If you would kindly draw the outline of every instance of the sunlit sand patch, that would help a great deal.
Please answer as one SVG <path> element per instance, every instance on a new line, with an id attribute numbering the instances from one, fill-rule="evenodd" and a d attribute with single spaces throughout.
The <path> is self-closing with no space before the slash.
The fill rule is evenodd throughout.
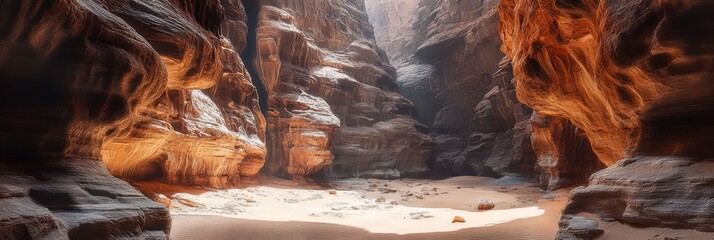
<path id="1" fill-rule="evenodd" d="M 252 220 L 275 221 L 293 221 L 338 224 L 353 227 L 361 228 L 373 233 L 390 233 L 403 234 L 456 231 L 462 229 L 490 226 L 515 220 L 539 216 L 544 214 L 544 210 L 534 206 L 488 211 L 468 211 L 444 208 L 411 207 L 398 204 L 391 199 L 377 199 L 368 197 L 356 191 L 334 191 L 332 195 L 328 190 L 288 189 L 261 186 L 241 189 L 222 190 L 209 192 L 196 195 L 184 193 L 173 194 L 172 214 L 181 215 L 215 215 Z M 451 223 L 454 216 L 460 216 L 467 220 L 463 223 Z"/>

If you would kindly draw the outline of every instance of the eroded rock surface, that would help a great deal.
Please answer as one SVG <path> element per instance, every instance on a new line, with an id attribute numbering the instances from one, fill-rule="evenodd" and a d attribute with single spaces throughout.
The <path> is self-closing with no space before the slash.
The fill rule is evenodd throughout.
<path id="1" fill-rule="evenodd" d="M 701 161 L 679 157 L 638 157 L 621 160 L 611 167 L 593 174 L 588 186 L 576 188 L 570 194 L 570 202 L 562 213 L 569 215 L 584 212 L 596 213 L 599 217 L 606 221 L 620 221 L 635 225 L 676 228 L 690 228 L 702 231 L 714 231 L 714 207 L 709 203 L 714 190 L 711 186 L 714 182 L 714 178 L 711 174 L 714 168 L 714 163 L 711 159 Z"/>
<path id="2" fill-rule="evenodd" d="M 407 65 L 411 65 L 414 52 L 419 47 L 418 43 L 414 41 L 414 24 L 418 21 L 417 17 L 419 8 L 419 1 L 411 0 L 365 0 L 370 22 L 374 26 L 376 42 L 386 53 L 389 58 L 390 63 L 397 68 Z"/>
<path id="3" fill-rule="evenodd" d="M 0 92 L 2 119 L 0 126 L 0 199 L 2 208 L 0 238 L 60 239 L 73 238 L 104 239 L 125 238 L 166 239 L 170 220 L 165 207 L 146 198 L 126 183 L 109 174 L 134 179 L 162 179 L 168 183 L 215 186 L 224 186 L 237 182 L 241 177 L 255 175 L 263 164 L 265 152 L 262 136 L 264 121 L 259 112 L 256 93 L 237 54 L 245 45 L 244 15 L 239 1 L 216 1 L 164 0 L 151 2 L 128 0 L 110 1 L 43 0 L 39 1 L 0 1 L 0 79 L 5 87 Z"/>
<path id="4" fill-rule="evenodd" d="M 270 146 L 269 169 L 276 174 L 300 178 L 318 173 L 327 165 L 332 171 L 331 175 L 337 177 L 357 176 L 390 178 L 421 175 L 428 171 L 425 163 L 432 153 L 433 141 L 426 133 L 428 128 L 414 120 L 413 104 L 397 93 L 393 67 L 388 64 L 386 56 L 376 46 L 363 1 L 330 0 L 312 1 L 285 1 L 258 1 L 260 8 L 258 19 L 257 57 L 254 63 L 260 79 L 266 87 L 269 96 L 268 129 L 268 142 Z"/>
<path id="5" fill-rule="evenodd" d="M 530 136 L 528 122 L 530 110 L 516 101 L 509 61 L 501 64 L 503 55 L 499 50 L 501 43 L 498 33 L 497 1 L 453 1 L 449 0 L 397 1 L 367 0 L 371 21 L 375 25 L 377 41 L 397 67 L 399 90 L 416 105 L 418 119 L 431 127 L 430 134 L 435 138 L 437 145 L 433 168 L 438 172 L 449 175 L 472 174 L 496 176 L 514 173 L 532 174 L 535 161 L 529 142 Z"/>
<path id="6" fill-rule="evenodd" d="M 434 73 L 435 69 L 431 65 L 420 63 L 414 55 L 420 43 L 415 40 L 414 25 L 417 21 L 419 1 L 403 0 L 396 1 L 380 0 L 365 0 L 370 21 L 375 29 L 376 42 L 380 48 L 385 50 L 390 62 L 397 70 L 397 76 L 398 92 L 415 104 L 416 115 L 419 122 L 430 127 L 439 109 L 432 83 L 435 77 Z"/>
<path id="7" fill-rule="evenodd" d="M 578 160 L 578 165 L 590 168 L 593 157 L 610 167 L 591 176 L 589 186 L 573 190 L 564 219 L 579 213 L 593 213 L 607 221 L 614 220 L 629 224 L 681 228 L 693 228 L 704 231 L 711 231 L 713 209 L 704 195 L 711 196 L 711 178 L 714 169 L 711 165 L 712 149 L 704 146 L 711 143 L 714 87 L 712 83 L 714 56 L 714 35 L 709 31 L 702 33 L 699 29 L 707 29 L 714 21 L 708 12 L 714 10 L 712 1 L 587 1 L 567 2 L 550 0 L 538 1 L 502 0 L 499 5 L 501 37 L 504 41 L 502 49 L 512 60 L 517 81 L 516 88 L 519 99 L 536 111 L 542 124 L 534 130 L 534 147 L 539 154 L 539 161 L 551 166 L 563 166 Z M 556 157 L 542 153 L 554 152 L 553 149 L 570 149 Z M 551 136 L 559 136 L 575 140 L 566 145 Z M 680 205 L 697 206 L 685 209 Z M 593 151 L 577 151 L 589 148 Z"/>
<path id="8" fill-rule="evenodd" d="M 470 137 L 467 156 L 471 165 L 479 175 L 497 176 L 502 175 L 520 175 L 531 178 L 535 174 L 534 169 L 536 162 L 536 155 L 531 144 L 531 134 L 532 130 L 531 119 L 532 110 L 518 101 L 516 95 L 510 59 L 504 58 L 499 65 L 499 69 L 494 75 L 489 86 L 490 90 L 475 107 L 475 115 L 473 119 L 474 131 Z"/>
<path id="9" fill-rule="evenodd" d="M 256 175 L 263 165 L 266 152 L 265 146 L 262 140 L 266 122 L 260 112 L 256 90 L 238 54 L 240 49 L 245 48 L 247 30 L 245 12 L 240 1 L 213 1 L 203 4 L 187 2 L 185 8 L 195 9 L 193 15 L 186 16 L 182 9 L 142 8 L 125 7 L 129 4 L 114 2 L 112 7 L 140 33 L 148 39 L 167 67 L 168 73 L 167 89 L 162 96 L 138 112 L 132 120 L 133 128 L 120 129 L 102 146 L 102 158 L 114 176 L 141 180 L 159 178 L 170 184 L 222 187 L 238 183 L 242 177 L 250 177 Z M 164 15 L 163 22 L 146 21 L 145 14 Z M 231 39 L 221 36 L 221 30 L 227 34 Z"/>
<path id="10" fill-rule="evenodd" d="M 81 159 L 63 159 L 54 161 L 36 162 L 25 165 L 3 165 L 0 174 L 0 239 L 111 239 L 128 238 L 151 239 L 166 239 L 170 226 L 169 212 L 164 205 L 151 201 L 127 183 L 111 176 L 101 161 Z"/>
<path id="11" fill-rule="evenodd" d="M 435 170 L 459 175 L 464 174 L 477 174 L 470 160 L 467 156 L 470 135 L 475 131 L 473 121 L 476 104 L 481 101 L 488 92 L 492 77 L 497 70 L 503 55 L 498 49 L 501 43 L 497 30 L 498 15 L 495 7 L 498 1 L 429 1 L 425 0 L 420 2 L 418 13 L 418 20 L 414 27 L 415 31 L 415 42 L 420 44 L 415 55 L 423 62 L 433 66 L 434 76 L 431 86 L 440 104 L 440 109 L 436 115 L 431 130 L 431 134 L 437 142 L 437 147 L 434 166 Z"/>

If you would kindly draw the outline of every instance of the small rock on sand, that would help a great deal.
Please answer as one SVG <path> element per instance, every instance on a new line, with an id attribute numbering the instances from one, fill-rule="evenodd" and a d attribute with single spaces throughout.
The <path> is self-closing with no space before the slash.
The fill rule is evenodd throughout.
<path id="1" fill-rule="evenodd" d="M 381 203 L 386 201 L 385 197 L 381 196 L 376 200 L 377 203 Z"/>
<path id="2" fill-rule="evenodd" d="M 459 216 L 455 216 L 452 221 L 452 223 L 465 223 L 465 219 L 463 217 Z"/>
<path id="3" fill-rule="evenodd" d="M 256 203 L 256 200 L 251 198 L 245 198 L 244 200 L 248 203 Z"/>
<path id="4" fill-rule="evenodd" d="M 333 195 L 337 194 L 336 190 L 328 190 L 328 193 L 332 195 Z"/>
<path id="5" fill-rule="evenodd" d="M 481 200 L 477 207 L 478 210 L 489 210 L 494 208 L 495 206 L 496 205 L 492 202 L 487 200 Z"/>

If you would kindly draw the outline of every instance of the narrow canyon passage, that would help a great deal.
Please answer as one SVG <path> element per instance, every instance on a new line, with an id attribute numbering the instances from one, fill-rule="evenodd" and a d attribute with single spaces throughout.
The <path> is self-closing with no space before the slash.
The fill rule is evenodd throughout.
<path id="1" fill-rule="evenodd" d="M 264 84 L 261 80 L 252 62 L 256 59 L 257 53 L 257 34 L 256 32 L 259 19 L 258 18 L 260 7 L 257 2 L 258 1 L 242 1 L 245 11 L 247 17 L 246 22 L 247 27 L 246 40 L 246 49 L 240 55 L 243 63 L 258 94 L 261 111 L 264 116 L 267 115 L 268 107 L 268 93 Z"/>
<path id="2" fill-rule="evenodd" d="M 706 0 L 575 0 L 153 0 L 0 0 L 0 142 L 0 239 L 530 239 L 578 240 L 583 239 L 714 239 L 714 113 L 714 16 L 714 2 Z"/>

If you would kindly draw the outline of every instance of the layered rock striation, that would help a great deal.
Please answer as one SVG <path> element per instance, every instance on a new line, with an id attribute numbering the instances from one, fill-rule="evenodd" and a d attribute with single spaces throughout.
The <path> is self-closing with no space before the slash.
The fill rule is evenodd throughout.
<path id="1" fill-rule="evenodd" d="M 475 131 L 474 117 L 477 105 L 490 90 L 489 85 L 503 55 L 497 48 L 501 44 L 497 29 L 498 14 L 495 8 L 497 1 L 420 1 L 417 20 L 414 27 L 415 42 L 419 44 L 415 56 L 422 62 L 432 66 L 433 74 L 431 85 L 439 104 L 438 111 L 432 124 L 431 133 L 437 143 L 434 167 L 437 171 L 460 175 L 465 174 L 478 174 L 478 169 L 473 166 L 478 164 L 468 157 L 469 139 Z"/>
<path id="2" fill-rule="evenodd" d="M 531 143 L 531 138 L 534 126 L 531 118 L 532 110 L 517 100 L 511 63 L 510 59 L 504 57 L 500 63 L 498 71 L 494 73 L 488 91 L 481 101 L 475 106 L 475 114 L 473 120 L 474 130 L 469 139 L 469 145 L 466 156 L 472 166 L 479 175 L 495 176 L 510 175 L 531 178 L 535 175 L 536 156 Z"/>
<path id="3" fill-rule="evenodd" d="M 0 223 L 0 238 L 23 239 L 60 239 L 73 238 L 106 239 L 124 238 L 165 239 L 171 222 L 165 207 L 150 200 L 126 183 L 110 175 L 139 180 L 160 179 L 168 183 L 219 187 L 237 183 L 241 177 L 255 175 L 263 165 L 266 147 L 261 139 L 266 124 L 259 112 L 257 94 L 238 55 L 245 46 L 245 19 L 240 1 L 213 1 L 167 0 L 146 2 L 129 0 L 43 1 L 0 1 L 0 78 L 4 86 L 2 90 L 2 120 L 0 124 Z"/>
<path id="4" fill-rule="evenodd" d="M 397 67 L 399 91 L 416 104 L 418 120 L 431 127 L 430 133 L 436 140 L 437 145 L 432 166 L 439 173 L 449 175 L 473 174 L 493 176 L 512 174 L 530 175 L 534 172 L 535 158 L 530 145 L 529 109 L 516 101 L 509 60 L 502 61 L 503 55 L 499 50 L 501 43 L 498 33 L 497 1 L 395 1 L 367 0 L 371 21 L 375 26 L 377 41 Z"/>
<path id="5" fill-rule="evenodd" d="M 327 0 L 305 2 L 286 1 L 259 1 L 260 10 L 257 27 L 257 55 L 254 64 L 260 79 L 265 86 L 268 94 L 268 144 L 270 150 L 268 168 L 273 173 L 298 179 L 319 173 L 326 167 L 328 177 L 372 177 L 391 178 L 422 175 L 427 172 L 426 161 L 431 155 L 433 140 L 426 134 L 428 128 L 414 120 L 414 105 L 398 93 L 393 70 L 384 54 L 375 44 L 373 30 L 368 21 L 363 1 Z"/>
<path id="6" fill-rule="evenodd" d="M 397 1 L 379 0 L 365 0 L 370 22 L 375 28 L 375 38 L 379 47 L 385 50 L 390 62 L 397 69 L 397 76 L 398 92 L 415 104 L 416 115 L 419 122 L 427 126 L 431 126 L 438 111 L 438 103 L 431 83 L 435 79 L 433 66 L 418 62 L 414 55 L 420 43 L 415 41 L 415 32 L 413 28 L 416 22 L 419 8 L 419 1 L 401 0 Z"/>
<path id="7" fill-rule="evenodd" d="M 131 8 L 119 2 L 112 5 L 139 33 L 143 34 L 161 56 L 168 73 L 166 89 L 160 97 L 138 112 L 132 120 L 132 128 L 119 129 L 102 146 L 102 158 L 113 175 L 132 179 L 143 180 L 159 178 L 170 184 L 221 187 L 237 184 L 242 178 L 256 175 L 263 165 L 266 151 L 262 138 L 265 130 L 265 121 L 260 111 L 256 90 L 238 54 L 246 46 L 247 34 L 246 16 L 240 1 L 223 1 L 224 6 L 217 2 L 202 4 L 188 2 L 186 6 L 192 15 L 184 16 L 187 12 L 182 9 L 171 9 Z M 164 17 L 162 21 L 157 22 L 146 19 L 147 11 Z M 222 32 L 226 33 L 229 38 L 222 36 Z"/>
<path id="8" fill-rule="evenodd" d="M 714 20 L 709 14 L 714 8 L 712 1 L 586 1 L 568 2 L 548 0 L 537 1 L 502 0 L 499 5 L 501 37 L 504 41 L 502 49 L 513 61 L 518 99 L 533 108 L 546 123 L 534 132 L 534 147 L 539 154 L 539 161 L 547 160 L 553 165 L 566 165 L 577 160 L 577 165 L 589 166 L 593 158 L 610 167 L 593 175 L 588 186 L 573 190 L 561 224 L 560 238 L 593 238 L 572 233 L 568 227 L 578 213 L 593 213 L 605 221 L 618 221 L 629 224 L 677 228 L 692 228 L 710 232 L 714 210 L 710 203 L 712 177 L 711 148 L 705 147 L 711 140 L 714 86 L 711 82 L 714 36 L 707 30 Z M 547 136 L 560 135 L 562 127 L 575 129 L 576 146 L 562 146 L 561 141 L 554 141 Z M 541 154 L 564 148 L 579 157 L 566 157 Z M 589 148 L 593 151 L 576 151 Z"/>

